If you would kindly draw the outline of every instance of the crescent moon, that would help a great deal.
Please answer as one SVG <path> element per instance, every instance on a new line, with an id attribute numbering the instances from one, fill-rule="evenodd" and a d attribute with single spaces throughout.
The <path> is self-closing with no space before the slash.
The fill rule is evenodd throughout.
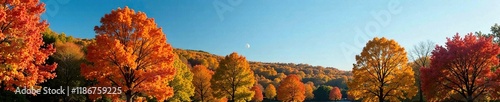
<path id="1" fill-rule="evenodd" d="M 250 44 L 247 43 L 246 46 L 246 48 L 250 48 Z"/>

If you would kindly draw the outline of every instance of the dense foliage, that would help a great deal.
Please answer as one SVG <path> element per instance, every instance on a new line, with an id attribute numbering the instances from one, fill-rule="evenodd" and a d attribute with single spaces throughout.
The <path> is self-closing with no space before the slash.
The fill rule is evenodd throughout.
<path id="1" fill-rule="evenodd" d="M 173 80 L 169 82 L 169 85 L 172 86 L 172 87 L 174 91 L 174 96 L 168 99 L 169 102 L 182 102 L 191 101 L 190 96 L 191 98 L 194 94 L 195 87 L 194 87 L 192 82 L 191 82 L 193 79 L 193 74 L 190 69 L 191 68 L 186 65 L 187 63 L 188 62 L 184 59 L 177 56 L 176 56 L 173 63 L 173 67 L 177 69 L 176 70 L 175 76 Z"/>
<path id="2" fill-rule="evenodd" d="M 219 64 L 219 68 L 217 68 L 211 80 L 212 88 L 214 92 L 214 96 L 218 98 L 226 98 L 230 101 L 250 101 L 254 95 L 254 93 L 251 89 L 255 82 L 254 77 L 253 71 L 249 67 L 249 65 L 245 57 L 238 54 L 234 52 L 225 57 Z"/>
<path id="3" fill-rule="evenodd" d="M 468 34 L 462 39 L 458 34 L 453 37 L 447 39 L 446 46 L 438 46 L 432 53 L 430 67 L 421 69 L 422 89 L 428 101 L 465 101 L 469 102 L 476 101 L 485 101 L 493 99 L 497 99 L 500 97 L 498 93 L 499 89 L 498 86 L 500 70 L 495 71 L 494 66 L 499 65 L 499 60 L 496 56 L 500 54 L 500 47 L 496 44 L 493 43 L 492 38 L 480 37 L 478 38 L 472 34 Z"/>
<path id="4" fill-rule="evenodd" d="M 130 102 L 136 99 L 140 100 L 140 97 L 154 97 L 160 101 L 165 100 L 173 96 L 173 89 L 167 84 L 174 78 L 175 70 L 172 65 L 174 60 L 174 55 L 172 51 L 172 47 L 166 41 L 165 33 L 157 26 L 152 18 L 148 18 L 144 12 L 136 12 L 128 7 L 115 9 L 109 14 L 104 15 L 101 19 L 101 25 L 95 27 L 96 37 L 96 41 L 87 46 L 86 60 L 90 62 L 82 65 L 81 73 L 87 80 L 98 80 L 94 86 L 113 86 L 122 88 L 123 93 L 119 94 L 106 94 L 106 96 L 116 100 L 120 100 L 122 96 L 126 97 L 126 100 Z M 98 98 L 103 96 L 96 94 L 92 94 L 91 98 Z"/>
<path id="5" fill-rule="evenodd" d="M 399 101 L 399 99 L 404 99 L 411 98 L 417 94 L 416 86 L 414 85 L 415 81 L 414 74 L 411 67 L 408 63 L 407 55 L 405 49 L 398 44 L 395 40 L 375 37 L 367 43 L 363 50 L 360 54 L 356 56 L 356 64 L 353 65 L 353 80 L 348 82 L 349 90 L 349 95 L 353 95 L 355 99 L 362 99 L 368 101 L 377 101 L 381 102 L 388 101 Z"/>
<path id="6" fill-rule="evenodd" d="M 342 94 L 341 95 L 340 90 L 338 87 L 334 87 L 330 90 L 329 95 L 329 99 L 332 100 L 341 100 Z"/>
<path id="7" fill-rule="evenodd" d="M 300 78 L 296 75 L 293 74 L 288 76 L 280 83 L 277 92 L 278 90 L 277 99 L 284 102 L 289 102 L 304 101 L 305 99 L 305 88 L 303 83 L 301 81 L 300 83 Z"/>
<path id="8" fill-rule="evenodd" d="M 1 90 L 15 91 L 16 87 L 25 87 L 38 89 L 41 88 L 38 84 L 42 83 L 49 79 L 56 77 L 55 71 L 57 64 L 55 63 L 49 64 L 45 63 L 46 59 L 56 51 L 51 44 L 44 44 L 42 37 L 42 33 L 48 26 L 47 22 L 40 17 L 45 10 L 45 4 L 40 2 L 39 0 L 2 0 L 0 6 L 3 9 L 0 9 L 0 86 Z"/>

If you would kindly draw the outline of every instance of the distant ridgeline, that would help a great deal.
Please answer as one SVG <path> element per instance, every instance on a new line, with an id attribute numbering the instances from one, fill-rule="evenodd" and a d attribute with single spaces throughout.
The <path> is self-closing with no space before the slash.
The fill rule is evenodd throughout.
<path id="1" fill-rule="evenodd" d="M 264 89 L 267 85 L 272 84 L 275 86 L 279 86 L 279 84 L 287 75 L 292 74 L 298 75 L 302 80 L 300 80 L 304 83 L 312 82 L 316 87 L 323 85 L 332 86 L 336 86 L 340 88 L 344 98 L 347 94 L 346 95 L 347 86 L 346 81 L 352 77 L 351 71 L 347 71 L 339 70 L 336 68 L 330 67 L 314 66 L 306 64 L 284 63 L 257 62 L 253 61 L 249 61 L 250 66 L 254 73 L 258 82 Z M 217 55 L 208 53 L 204 51 L 198 50 L 188 50 L 176 48 L 174 51 L 184 62 L 188 64 L 192 67 L 196 65 L 203 65 L 208 67 L 209 69 L 214 70 L 218 67 L 219 61 L 224 57 Z"/>

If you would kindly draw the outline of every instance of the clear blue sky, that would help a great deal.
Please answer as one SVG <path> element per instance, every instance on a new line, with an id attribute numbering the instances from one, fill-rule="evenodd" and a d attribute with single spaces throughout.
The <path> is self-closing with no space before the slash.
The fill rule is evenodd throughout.
<path id="1" fill-rule="evenodd" d="M 366 42 L 376 36 L 394 39 L 408 50 L 419 42 L 429 40 L 442 44 L 446 41 L 446 37 L 452 37 L 457 31 L 461 35 L 471 32 L 480 31 L 490 33 L 489 28 L 495 23 L 500 23 L 500 1 L 486 1 L 482 2 L 466 1 L 408 1 L 404 0 L 380 1 L 370 1 L 352 0 L 348 1 L 318 0 L 309 1 L 295 0 L 280 1 L 276 0 L 239 0 L 242 2 L 227 2 L 227 0 L 139 0 L 135 1 L 127 0 L 110 1 L 90 0 L 41 0 L 47 4 L 47 11 L 43 16 L 50 24 L 51 29 L 57 32 L 64 32 L 75 37 L 84 38 L 92 38 L 96 35 L 93 30 L 94 26 L 99 25 L 100 18 L 114 9 L 127 6 L 138 11 L 146 12 L 147 16 L 155 19 L 157 24 L 162 27 L 167 36 L 168 42 L 177 48 L 202 50 L 219 55 L 226 55 L 235 51 L 245 56 L 251 61 L 304 63 L 338 68 L 342 70 L 351 70 L 355 55 L 360 53 Z M 385 16 L 375 16 L 379 14 L 385 14 L 390 14 L 390 19 Z M 218 4 L 219 10 L 213 4 Z M 250 48 L 245 47 L 248 42 Z M 370 30 L 367 34 L 366 27 Z M 216 12 L 228 10 L 222 13 Z M 381 21 L 376 20 L 381 17 Z"/>

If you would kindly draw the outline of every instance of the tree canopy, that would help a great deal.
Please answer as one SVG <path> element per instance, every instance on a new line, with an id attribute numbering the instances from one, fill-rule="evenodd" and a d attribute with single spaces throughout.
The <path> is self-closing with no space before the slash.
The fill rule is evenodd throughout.
<path id="1" fill-rule="evenodd" d="M 39 0 L 22 0 L 20 1 L 4 0 L 0 7 L 3 7 L 0 11 L 0 84 L 1 84 L 0 88 L 6 90 L 15 91 L 16 87 L 32 87 L 36 89 L 42 88 L 38 84 L 42 83 L 49 79 L 56 77 L 55 71 L 57 64 L 55 63 L 45 63 L 49 56 L 53 54 L 55 50 L 51 44 L 44 44 L 41 33 L 48 27 L 47 22 L 39 17 L 45 12 L 45 4 L 40 2 Z"/>
<path id="2" fill-rule="evenodd" d="M 360 55 L 356 55 L 356 64 L 353 65 L 353 80 L 348 82 L 349 92 L 348 90 L 349 95 L 353 95 L 356 100 L 361 98 L 366 101 L 377 101 L 381 102 L 386 101 L 401 101 L 398 99 L 406 99 L 415 96 L 417 91 L 414 85 L 415 81 L 414 74 L 411 67 L 409 66 L 407 56 L 405 49 L 398 44 L 395 40 L 375 37 L 367 43 Z"/>
<path id="3" fill-rule="evenodd" d="M 304 101 L 305 99 L 305 87 L 303 83 L 302 83 L 297 75 L 291 74 L 293 75 L 288 75 L 280 84 L 278 89 L 277 98 L 278 100 L 287 102 L 296 101 Z"/>
<path id="4" fill-rule="evenodd" d="M 174 56 L 171 45 L 166 42 L 165 33 L 157 26 L 152 18 L 147 18 L 146 14 L 142 12 L 136 12 L 128 7 L 112 10 L 110 14 L 106 14 L 101 19 L 101 25 L 95 27 L 96 37 L 96 41 L 90 44 L 87 49 L 86 59 L 90 62 L 87 64 L 82 64 L 81 74 L 88 80 L 97 80 L 98 82 L 93 86 L 116 86 L 122 88 L 123 93 L 120 95 L 112 94 L 106 94 L 106 97 L 110 97 L 118 101 L 122 95 L 126 97 L 127 101 L 132 101 L 139 97 L 145 97 L 152 96 L 161 101 L 173 96 L 173 91 L 168 82 L 172 80 L 176 71 L 172 65 L 174 60 Z M 92 93 L 91 97 L 97 98 L 101 95 L 93 94 Z"/>
<path id="5" fill-rule="evenodd" d="M 250 101 L 253 96 L 254 96 L 254 92 L 250 91 L 251 87 L 253 86 L 255 81 L 254 78 L 254 74 L 244 56 L 238 55 L 235 51 L 225 57 L 219 64 L 219 68 L 217 68 L 214 75 L 213 75 L 211 80 L 212 88 L 215 92 L 215 96 L 218 98 L 226 97 L 230 101 L 246 101 L 244 100 Z"/>
<path id="6" fill-rule="evenodd" d="M 432 53 L 430 67 L 419 69 L 421 70 L 422 88 L 424 94 L 428 101 L 466 101 L 470 102 L 475 101 L 486 101 L 490 99 L 498 99 L 499 97 L 498 93 L 499 91 L 498 85 L 500 70 L 494 71 L 493 67 L 499 64 L 499 60 L 496 56 L 500 54 L 500 47 L 492 42 L 492 38 L 480 37 L 479 38 L 470 33 L 461 38 L 458 34 L 451 38 L 447 38 L 446 46 L 437 46 Z"/>

